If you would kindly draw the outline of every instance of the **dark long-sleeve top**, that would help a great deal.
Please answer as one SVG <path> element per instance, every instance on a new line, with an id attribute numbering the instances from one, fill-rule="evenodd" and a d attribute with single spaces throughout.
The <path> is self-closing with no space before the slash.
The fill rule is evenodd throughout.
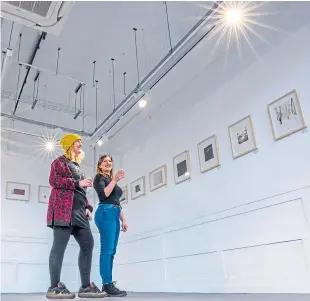
<path id="1" fill-rule="evenodd" d="M 100 203 L 105 204 L 113 204 L 117 206 L 120 206 L 120 199 L 122 195 L 123 192 L 121 188 L 116 184 L 111 193 L 108 197 L 106 195 L 104 191 L 105 187 L 112 181 L 111 179 L 101 174 L 97 174 L 95 177 L 93 182 L 93 186 L 97 193 L 98 197 Z"/>

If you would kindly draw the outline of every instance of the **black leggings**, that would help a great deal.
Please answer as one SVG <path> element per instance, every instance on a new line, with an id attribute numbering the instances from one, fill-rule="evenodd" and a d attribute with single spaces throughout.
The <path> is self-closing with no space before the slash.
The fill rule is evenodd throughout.
<path id="1" fill-rule="evenodd" d="M 92 253 L 94 244 L 94 240 L 90 229 L 82 228 L 72 226 L 74 227 L 54 227 L 54 239 L 52 248 L 50 253 L 49 262 L 49 266 L 51 282 L 51 288 L 56 287 L 60 281 L 60 277 L 61 271 L 65 250 L 69 241 L 71 233 L 78 243 L 80 247 L 80 251 L 79 255 L 78 262 L 82 285 L 83 287 L 87 287 L 90 283 L 90 277 L 92 258 Z"/>

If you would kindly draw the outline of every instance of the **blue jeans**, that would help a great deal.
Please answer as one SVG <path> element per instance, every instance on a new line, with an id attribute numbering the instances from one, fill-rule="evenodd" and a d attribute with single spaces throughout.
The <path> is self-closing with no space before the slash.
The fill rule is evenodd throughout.
<path id="1" fill-rule="evenodd" d="M 116 252 L 118 242 L 120 230 L 120 208 L 116 206 L 109 204 L 100 204 L 97 209 L 95 215 L 95 222 L 100 234 L 100 243 L 101 247 L 100 252 L 100 272 L 103 284 L 108 284 L 112 283 L 112 276 L 113 264 L 114 256 Z"/>

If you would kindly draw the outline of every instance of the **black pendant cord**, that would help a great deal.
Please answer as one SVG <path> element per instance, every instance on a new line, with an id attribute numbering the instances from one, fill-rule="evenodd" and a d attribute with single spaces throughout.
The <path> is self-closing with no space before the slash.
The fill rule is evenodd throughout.
<path id="1" fill-rule="evenodd" d="M 171 35 L 170 28 L 169 17 L 168 12 L 167 3 L 168 2 L 164 1 L 166 16 L 167 26 L 169 38 L 170 46 L 170 53 L 172 53 L 172 46 Z"/>
<path id="2" fill-rule="evenodd" d="M 95 100 L 96 116 L 96 129 L 98 125 L 98 80 L 95 80 L 95 88 L 96 86 L 95 90 L 96 88 L 95 95 Z"/>
<path id="3" fill-rule="evenodd" d="M 59 46 L 57 56 L 56 71 L 56 76 L 58 74 L 59 62 L 60 52 L 61 48 Z"/>
<path id="4" fill-rule="evenodd" d="M 124 96 L 126 96 L 126 72 L 123 73 L 123 77 L 124 91 Z"/>
<path id="5" fill-rule="evenodd" d="M 75 93 L 75 115 L 76 113 L 76 107 L 77 97 L 77 93 Z"/>
<path id="6" fill-rule="evenodd" d="M 11 40 L 14 26 L 14 21 L 12 21 L 12 24 L 10 34 L 8 48 L 10 49 L 11 44 Z"/>
<path id="7" fill-rule="evenodd" d="M 21 43 L 22 33 L 19 34 L 19 39 L 18 54 L 18 63 L 20 60 L 20 51 Z"/>
<path id="8" fill-rule="evenodd" d="M 34 81 L 33 94 L 33 104 L 35 102 L 35 98 L 36 86 L 36 81 Z"/>
<path id="9" fill-rule="evenodd" d="M 5 57 L 6 53 L 6 51 L 2 51 L 3 56 L 2 57 L 2 62 L 1 67 L 3 67 Z"/>
<path id="10" fill-rule="evenodd" d="M 115 59 L 113 58 L 111 58 L 112 66 L 112 78 L 113 94 L 113 109 L 114 111 L 116 106 L 115 95 L 115 76 L 114 63 Z"/>
<path id="11" fill-rule="evenodd" d="M 138 55 L 137 40 L 137 28 L 133 28 L 135 36 L 135 44 L 136 60 L 137 75 L 138 81 L 138 88 L 139 90 L 140 83 L 139 68 Z"/>
<path id="12" fill-rule="evenodd" d="M 33 102 L 31 107 L 32 111 L 35 107 L 38 101 L 39 83 L 40 71 L 38 71 L 34 79 L 34 85 L 33 98 Z"/>
<path id="13" fill-rule="evenodd" d="M 18 99 L 18 89 L 20 80 L 20 76 L 22 64 L 19 63 L 18 77 L 17 81 L 16 92 L 16 97 L 15 106 L 17 105 Z M 22 34 L 19 35 L 19 40 L 18 55 L 18 60 L 19 62 L 20 50 L 21 42 L 21 38 Z M 15 114 L 15 109 L 14 112 Z M 13 24 L 12 25 L 13 27 Z"/>
<path id="14" fill-rule="evenodd" d="M 93 87 L 95 87 L 95 71 L 96 65 L 95 67 L 96 61 L 93 61 Z"/>
<path id="15" fill-rule="evenodd" d="M 82 93 L 81 91 L 82 95 L 82 132 L 84 132 L 85 122 L 85 84 L 83 84 L 82 87 Z"/>
<path id="16" fill-rule="evenodd" d="M 82 106 L 82 90 L 83 86 L 81 86 L 80 93 L 80 99 L 79 110 L 81 110 Z"/>

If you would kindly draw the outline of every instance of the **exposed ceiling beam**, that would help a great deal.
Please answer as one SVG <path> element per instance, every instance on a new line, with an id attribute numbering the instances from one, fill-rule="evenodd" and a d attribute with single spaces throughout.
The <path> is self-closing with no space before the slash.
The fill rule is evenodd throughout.
<path id="1" fill-rule="evenodd" d="M 1 112 L 1 116 L 7 118 L 8 118 L 19 121 L 36 125 L 53 129 L 58 128 L 59 128 L 66 132 L 75 133 L 81 136 L 91 137 L 91 133 L 88 133 L 86 132 L 73 129 L 57 125 L 55 125 L 38 121 L 34 120 L 31 120 L 26 118 L 8 114 L 4 113 Z"/>
<path id="2" fill-rule="evenodd" d="M 152 88 L 167 74 L 171 71 L 173 67 L 177 65 L 185 55 L 191 51 L 201 40 L 213 30 L 215 26 L 208 30 L 206 30 L 205 26 L 209 20 L 211 15 L 214 14 L 222 1 L 217 1 L 196 24 L 169 52 L 151 71 L 137 86 L 134 90 L 130 92 L 126 98 L 115 108 L 111 114 L 96 127 L 91 136 L 93 138 L 98 135 L 105 135 L 111 128 L 117 124 L 121 117 L 125 115 L 143 96 L 147 92 Z M 108 130 L 104 128 L 109 126 Z M 137 95 L 138 92 L 141 95 Z"/>

